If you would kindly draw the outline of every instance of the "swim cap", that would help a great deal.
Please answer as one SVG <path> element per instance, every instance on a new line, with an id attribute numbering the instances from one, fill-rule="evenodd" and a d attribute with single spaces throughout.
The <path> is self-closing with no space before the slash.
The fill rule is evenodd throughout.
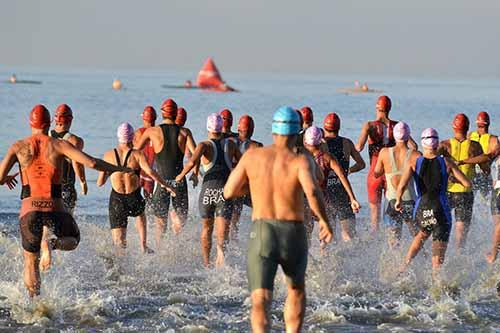
<path id="1" fill-rule="evenodd" d="M 30 114 L 30 125 L 32 128 L 39 129 L 44 129 L 49 127 L 50 125 L 51 120 L 50 118 L 50 114 L 48 110 L 44 105 L 39 104 L 34 106 Z"/>
<path id="2" fill-rule="evenodd" d="M 341 121 L 339 117 L 336 113 L 331 113 L 327 115 L 324 120 L 324 129 L 326 129 L 328 131 L 338 132 L 340 129 Z"/>
<path id="3" fill-rule="evenodd" d="M 392 104 L 391 100 L 388 96 L 384 95 L 383 95 L 379 97 L 377 101 L 376 106 L 377 111 L 381 111 L 382 112 L 387 113 L 391 110 Z"/>
<path id="4" fill-rule="evenodd" d="M 124 144 L 132 142 L 132 141 L 134 137 L 134 130 L 132 126 L 128 123 L 122 123 L 122 124 L 118 126 L 117 133 L 118 142 Z"/>
<path id="5" fill-rule="evenodd" d="M 178 126 L 184 126 L 186 122 L 187 118 L 187 113 L 185 109 L 181 107 L 177 109 L 177 114 L 175 122 Z"/>
<path id="6" fill-rule="evenodd" d="M 393 131 L 393 135 L 395 140 L 401 142 L 407 142 L 410 136 L 410 128 L 406 123 L 402 122 L 399 122 L 394 126 Z"/>
<path id="7" fill-rule="evenodd" d="M 154 122 L 157 118 L 156 110 L 155 110 L 153 106 L 149 106 L 149 105 L 145 107 L 142 114 L 142 119 L 149 122 Z"/>
<path id="8" fill-rule="evenodd" d="M 207 117 L 207 131 L 214 133 L 219 133 L 222 131 L 223 121 L 222 117 L 218 114 L 217 113 L 213 113 Z"/>
<path id="9" fill-rule="evenodd" d="M 233 116 L 230 110 L 228 109 L 224 109 L 219 113 L 223 120 L 223 125 L 225 128 L 229 128 L 232 126 L 233 122 Z"/>
<path id="10" fill-rule="evenodd" d="M 318 146 L 321 142 L 321 140 L 323 136 L 323 134 L 320 128 L 315 126 L 312 126 L 306 129 L 304 136 L 304 143 L 311 146 Z"/>
<path id="11" fill-rule="evenodd" d="M 177 112 L 177 106 L 176 102 L 172 99 L 168 98 L 170 99 L 165 100 L 162 105 L 161 107 L 162 113 L 163 118 L 168 118 L 174 120 L 175 120 Z"/>
<path id="12" fill-rule="evenodd" d="M 307 124 L 311 124 L 313 121 L 313 112 L 311 108 L 307 106 L 304 106 L 300 111 L 301 114 L 303 119 L 303 122 Z"/>
<path id="13" fill-rule="evenodd" d="M 466 133 L 469 129 L 469 120 L 467 116 L 465 114 L 461 113 L 459 114 L 457 114 L 454 119 L 452 125 L 453 129 L 454 129 L 463 133 Z"/>
<path id="14" fill-rule="evenodd" d="M 248 115 L 243 115 L 239 120 L 238 127 L 238 131 L 247 131 L 247 134 L 249 137 L 252 136 L 252 135 L 254 131 L 254 122 L 252 118 Z"/>
<path id="15" fill-rule="evenodd" d="M 439 138 L 438 133 L 435 129 L 431 128 L 427 128 L 422 132 L 421 137 L 421 143 L 424 148 L 433 149 L 437 149 L 439 145 Z"/>
<path id="16" fill-rule="evenodd" d="M 56 124 L 66 124 L 71 122 L 73 118 L 72 109 L 66 104 L 62 104 L 57 107 L 57 108 L 55 112 L 54 119 Z"/>
<path id="17" fill-rule="evenodd" d="M 489 126 L 490 124 L 490 118 L 488 113 L 484 111 L 480 112 L 479 112 L 477 116 L 476 123 L 478 125 Z"/>
<path id="18" fill-rule="evenodd" d="M 275 134 L 288 136 L 291 135 L 297 135 L 301 129 L 300 122 L 300 118 L 296 111 L 292 107 L 283 106 L 276 111 L 273 116 L 272 125 L 272 133 Z"/>

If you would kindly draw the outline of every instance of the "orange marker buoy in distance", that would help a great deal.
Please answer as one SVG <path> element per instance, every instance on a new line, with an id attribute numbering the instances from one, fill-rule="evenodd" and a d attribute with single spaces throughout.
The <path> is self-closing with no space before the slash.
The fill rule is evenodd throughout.
<path id="1" fill-rule="evenodd" d="M 17 78 L 15 74 L 14 75 L 13 73 L 9 79 L 10 83 L 14 84 L 15 83 L 17 82 Z"/>
<path id="2" fill-rule="evenodd" d="M 120 90 L 122 87 L 122 82 L 120 80 L 116 79 L 115 79 L 112 84 L 112 88 L 115 90 Z"/>

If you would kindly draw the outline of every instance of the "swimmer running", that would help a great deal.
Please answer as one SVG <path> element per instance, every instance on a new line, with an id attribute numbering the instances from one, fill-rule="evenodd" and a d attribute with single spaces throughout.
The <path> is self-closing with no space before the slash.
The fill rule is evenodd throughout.
<path id="1" fill-rule="evenodd" d="M 35 105 L 29 116 L 32 135 L 13 143 L 0 165 L 0 184 L 11 184 L 15 175 L 8 175 L 15 163 L 19 164 L 22 183 L 20 221 L 21 239 L 24 258 L 24 282 L 31 298 L 40 294 L 40 270 L 45 271 L 51 266 L 51 250 L 72 251 L 78 246 L 80 239 L 80 232 L 76 223 L 71 214 L 66 210 L 62 197 L 62 172 L 66 157 L 87 167 L 106 172 L 127 172 L 131 170 L 124 167 L 114 166 L 99 159 L 94 158 L 84 153 L 65 140 L 54 139 L 48 136 L 51 119 L 49 111 L 42 105 Z"/>
<path id="2" fill-rule="evenodd" d="M 322 192 L 316 180 L 314 162 L 307 154 L 295 154 L 294 149 L 300 128 L 300 119 L 295 110 L 289 107 L 282 107 L 274 114 L 272 124 L 273 144 L 263 148 L 258 148 L 247 151 L 231 174 L 224 189 L 225 198 L 230 199 L 242 196 L 250 192 L 253 205 L 252 218 L 253 222 L 249 242 L 247 271 L 252 303 L 251 322 L 253 332 L 269 332 L 271 325 L 270 318 L 274 284 L 274 278 L 279 264 L 287 278 L 288 294 L 285 305 L 284 317 L 287 332 L 299 332 L 303 324 L 306 301 L 305 276 L 308 254 L 306 230 L 304 224 L 304 193 L 314 214 L 318 217 L 320 241 L 328 243 L 332 240 L 332 230 L 327 220 Z"/>
<path id="3" fill-rule="evenodd" d="M 433 239 L 432 246 L 432 259 L 433 277 L 436 278 L 444 261 L 452 224 L 451 212 L 446 193 L 449 175 L 453 175 L 457 182 L 466 188 L 471 188 L 471 182 L 462 172 L 452 160 L 438 155 L 439 139 L 437 131 L 431 128 L 427 128 L 422 132 L 421 141 L 423 148 L 423 155 L 410 161 L 403 172 L 396 193 L 395 210 L 403 212 L 403 194 L 412 176 L 415 180 L 417 196 L 414 217 L 419 226 L 420 230 L 414 238 L 412 242 L 400 271 L 404 272 L 411 262 L 421 249 L 425 241 L 432 235 Z"/>
<path id="4" fill-rule="evenodd" d="M 110 176 L 112 188 L 109 201 L 109 218 L 112 237 L 113 242 L 117 250 L 118 254 L 124 254 L 121 250 L 126 248 L 127 243 L 126 240 L 128 217 L 137 217 L 136 226 L 140 240 L 140 248 L 143 253 L 150 253 L 154 252 L 147 246 L 147 225 L 144 211 L 145 207 L 145 201 L 141 193 L 140 178 L 141 171 L 175 197 L 175 190 L 161 178 L 160 175 L 151 168 L 143 152 L 132 148 L 132 143 L 134 135 L 134 130 L 131 125 L 127 123 L 123 123 L 118 127 L 117 132 L 118 146 L 104 154 L 104 161 L 117 166 L 134 170 L 133 173 L 116 172 L 111 175 L 105 172 L 100 172 L 97 181 L 97 186 L 102 187 Z"/>

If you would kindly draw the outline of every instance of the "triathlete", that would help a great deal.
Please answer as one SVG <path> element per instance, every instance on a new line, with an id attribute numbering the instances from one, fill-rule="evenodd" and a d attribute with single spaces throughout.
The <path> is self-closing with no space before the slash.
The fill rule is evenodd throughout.
<path id="1" fill-rule="evenodd" d="M 208 117 L 207 122 L 208 140 L 198 144 L 191 158 L 182 171 L 175 180 L 179 181 L 185 177 L 195 166 L 201 164 L 201 169 L 203 173 L 203 180 L 199 198 L 199 205 L 200 215 L 202 219 L 202 231 L 201 238 L 203 262 L 206 267 L 210 266 L 210 255 L 212 244 L 212 236 L 215 223 L 217 243 L 216 250 L 217 248 L 216 266 L 221 267 L 224 263 L 224 256 L 226 243 L 228 238 L 229 226 L 233 210 L 233 205 L 232 200 L 226 200 L 223 195 L 224 186 L 231 171 L 232 165 L 232 161 L 238 161 L 241 155 L 236 143 L 232 140 L 224 139 L 222 133 L 223 120 L 221 116 L 215 113 Z"/>
<path id="2" fill-rule="evenodd" d="M 432 258 L 433 278 L 437 274 L 444 261 L 452 224 L 451 213 L 446 193 L 449 175 L 453 175 L 454 179 L 466 188 L 471 188 L 471 182 L 460 170 L 452 160 L 438 155 L 439 139 L 437 131 L 432 128 L 428 128 L 422 132 L 421 141 L 423 148 L 423 155 L 407 164 L 397 188 L 395 210 L 402 212 L 402 197 L 410 178 L 414 177 L 415 181 L 417 198 L 415 208 L 414 217 L 420 229 L 411 244 L 400 271 L 404 272 L 412 260 L 418 253 L 429 236 L 433 236 L 432 249 Z"/>
<path id="3" fill-rule="evenodd" d="M 271 308 L 275 276 L 279 264 L 285 274 L 288 291 L 284 313 L 286 332 L 300 332 L 303 323 L 306 303 L 305 278 L 308 254 L 306 230 L 304 226 L 304 193 L 312 210 L 319 220 L 319 231 L 320 241 L 328 243 L 332 238 L 331 228 L 327 219 L 323 196 L 314 174 L 314 163 L 308 154 L 295 154 L 294 149 L 300 128 L 299 118 L 295 110 L 289 107 L 282 107 L 274 114 L 272 124 L 273 144 L 267 147 L 248 150 L 231 174 L 224 189 L 224 197 L 231 199 L 250 193 L 253 205 L 252 215 L 253 225 L 250 235 L 247 264 L 247 272 L 252 304 L 251 315 L 251 324 L 253 332 L 268 332 L 271 328 Z"/>

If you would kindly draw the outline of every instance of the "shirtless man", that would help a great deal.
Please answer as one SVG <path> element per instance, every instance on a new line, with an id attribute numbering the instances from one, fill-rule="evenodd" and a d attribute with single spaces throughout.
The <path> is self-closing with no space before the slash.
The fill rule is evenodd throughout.
<path id="1" fill-rule="evenodd" d="M 323 137 L 321 129 L 315 126 L 311 126 L 304 132 L 304 145 L 311 155 L 319 168 L 320 174 L 319 183 L 324 192 L 325 196 L 334 202 L 338 202 L 347 201 L 351 214 L 359 212 L 360 206 L 354 194 L 345 169 L 333 155 L 320 149 Z M 334 193 L 328 193 L 328 181 L 334 178 L 335 177 L 340 185 Z M 312 221 L 316 217 L 311 217 L 309 221 L 305 221 L 309 236 L 312 232 L 314 226 Z M 347 224 L 345 233 L 342 227 L 342 238 L 349 240 L 352 232 Z M 335 220 L 335 213 L 345 214 L 345 212 L 329 212 L 328 201 L 326 200 L 327 206 L 327 215 L 329 220 Z M 335 235 L 335 224 L 332 231 Z M 346 198 L 341 197 L 345 194 Z"/>
<path id="2" fill-rule="evenodd" d="M 151 106 L 146 106 L 141 114 L 144 126 L 135 131 L 133 142 L 136 147 L 140 141 L 143 134 L 147 129 L 155 126 L 155 122 L 157 118 L 156 110 Z M 152 207 L 152 197 L 154 190 L 154 186 L 155 184 L 152 178 L 151 178 L 143 171 L 141 171 L 140 179 L 140 183 L 143 189 L 143 193 L 146 203 L 146 207 Z M 153 167 L 155 160 L 155 155 L 154 148 L 152 142 L 148 140 L 145 147 L 142 151 L 150 167 Z"/>
<path id="3" fill-rule="evenodd" d="M 489 133 L 490 119 L 489 114 L 484 111 L 478 113 L 476 120 L 477 130 L 469 133 L 468 139 L 478 142 L 481 146 L 484 154 L 492 154 L 496 150 L 498 143 L 498 136 Z M 492 183 L 490 167 L 491 162 L 484 165 L 485 171 L 483 171 L 477 164 L 475 167 L 475 175 L 473 181 L 473 191 L 481 193 L 483 198 L 487 198 L 492 189 Z"/>
<path id="4" fill-rule="evenodd" d="M 471 187 L 471 182 L 462 172 L 451 159 L 441 156 L 438 151 L 439 139 L 437 131 L 431 128 L 427 128 L 422 132 L 421 141 L 423 148 L 423 154 L 406 165 L 397 188 L 395 210 L 403 212 L 402 197 L 409 180 L 413 177 L 415 181 L 417 197 L 414 216 L 420 229 L 411 244 L 400 271 L 404 272 L 414 258 L 422 248 L 425 241 L 432 235 L 432 258 L 433 278 L 436 278 L 444 261 L 452 225 L 451 212 L 446 193 L 449 175 L 453 175 L 456 182 L 467 188 Z"/>
<path id="5" fill-rule="evenodd" d="M 127 231 L 128 217 L 137 217 L 136 222 L 136 227 L 139 234 L 141 251 L 144 253 L 154 253 L 147 247 L 147 226 L 145 214 L 145 200 L 141 194 L 140 177 L 142 171 L 155 182 L 159 184 L 175 198 L 175 193 L 172 187 L 170 186 L 152 169 L 143 152 L 138 150 L 134 150 L 132 144 L 134 136 L 134 129 L 129 123 L 122 123 L 117 130 L 118 146 L 104 154 L 104 161 L 119 167 L 126 167 L 135 171 L 131 173 L 116 172 L 111 175 L 105 172 L 100 172 L 97 181 L 97 186 L 102 187 L 110 176 L 112 188 L 109 201 L 109 216 L 112 238 L 113 242 L 116 247 L 118 253 L 122 255 L 122 250 L 126 248 L 126 235 Z"/>
<path id="6" fill-rule="evenodd" d="M 462 249 L 465 245 L 467 235 L 469 231 L 473 213 L 474 195 L 471 187 L 466 187 L 451 177 L 448 183 L 448 200 L 451 209 L 455 211 L 456 229 L 455 237 L 457 249 Z M 467 133 L 469 129 L 469 121 L 465 113 L 456 115 L 452 124 L 454 137 L 447 140 L 442 141 L 440 145 L 440 152 L 443 156 L 451 158 L 457 163 L 468 158 L 475 157 L 483 154 L 481 145 L 477 142 L 467 139 Z M 474 177 L 475 171 L 473 164 L 465 164 L 458 166 L 463 173 L 471 182 Z M 480 165 L 483 171 L 489 170 L 489 166 L 486 167 L 484 163 Z"/>
<path id="7" fill-rule="evenodd" d="M 238 134 L 237 143 L 241 154 L 244 154 L 247 150 L 260 147 L 264 145 L 257 141 L 251 139 L 253 134 L 255 125 L 252 117 L 248 115 L 244 115 L 239 119 L 238 128 Z M 238 239 L 239 225 L 239 221 L 243 207 L 243 205 L 250 207 L 252 206 L 251 201 L 249 195 L 243 196 L 245 197 L 235 199 L 233 202 L 233 212 L 231 220 L 230 233 L 230 237 L 235 240 Z"/>
<path id="8" fill-rule="evenodd" d="M 332 240 L 332 231 L 327 219 L 322 192 L 317 182 L 314 171 L 314 163 L 308 155 L 293 153 L 300 127 L 298 114 L 291 107 L 282 107 L 273 115 L 272 130 L 274 143 L 267 147 L 248 150 L 231 174 L 224 189 L 224 196 L 229 199 L 240 197 L 250 192 L 253 205 L 252 217 L 253 223 L 249 244 L 248 257 L 248 277 L 252 300 L 251 323 L 253 332 L 268 332 L 271 326 L 270 317 L 275 275 L 279 264 L 287 278 L 288 292 L 284 315 L 287 332 L 300 332 L 303 322 L 306 302 L 305 283 L 305 275 L 308 254 L 306 232 L 304 225 L 304 193 L 313 212 L 319 219 L 320 241 L 328 243 Z"/>
<path id="9" fill-rule="evenodd" d="M 223 122 L 222 133 L 223 138 L 232 138 L 236 139 L 238 137 L 238 133 L 236 133 L 232 132 L 231 128 L 233 124 L 233 116 L 230 110 L 228 109 L 223 109 L 219 114 L 222 118 Z"/>
<path id="10" fill-rule="evenodd" d="M 153 145 L 156 161 L 156 166 L 158 173 L 163 179 L 173 181 L 181 171 L 183 167 L 184 152 L 188 149 L 193 152 L 195 148 L 192 141 L 188 139 L 189 135 L 187 130 L 176 125 L 175 121 L 177 113 L 177 104 L 171 99 L 167 99 L 162 105 L 162 111 L 163 121 L 160 125 L 148 128 L 143 134 L 140 140 L 134 148 L 141 150 L 147 145 L 149 140 Z M 176 185 L 176 197 L 172 197 L 172 203 L 173 209 L 170 213 L 172 221 L 172 227 L 175 234 L 180 232 L 187 218 L 188 206 L 187 183 L 183 177 Z M 164 187 L 157 187 L 153 195 L 153 204 L 156 221 L 157 230 L 156 235 L 156 242 L 158 249 L 160 245 L 161 237 L 165 231 L 169 214 L 170 200 L 170 194 Z"/>
<path id="11" fill-rule="evenodd" d="M 324 150 L 334 157 L 340 165 L 343 170 L 346 177 L 365 168 L 365 163 L 359 152 L 355 148 L 354 143 L 348 138 L 339 135 L 341 125 L 341 121 L 338 115 L 334 113 L 330 113 L 325 117 L 323 126 L 324 134 Z M 335 172 L 330 172 L 327 177 L 325 195 L 326 208 L 329 221 L 340 222 L 341 229 L 341 233 L 343 241 L 350 241 L 356 234 L 356 219 L 347 193 L 339 178 Z M 349 164 L 351 158 L 356 162 L 350 168 Z M 335 230 L 335 223 L 333 227 Z"/>
<path id="12" fill-rule="evenodd" d="M 46 270 L 51 266 L 51 250 L 71 251 L 76 248 L 80 239 L 80 233 L 78 227 L 71 214 L 66 210 L 62 197 L 62 177 L 63 165 L 66 158 L 93 169 L 110 172 L 123 171 L 131 171 L 126 168 L 114 166 L 85 154 L 67 141 L 52 138 L 48 136 L 51 118 L 49 111 L 42 105 L 35 105 L 30 114 L 30 123 L 32 135 L 16 142 L 10 147 L 0 165 L 0 185 L 11 183 L 16 175 L 8 175 L 15 163 L 19 164 L 22 184 L 20 220 L 20 226 L 24 260 L 24 279 L 25 285 L 31 297 L 38 295 L 40 291 L 40 278 L 39 269 Z"/>
<path id="13" fill-rule="evenodd" d="M 82 164 L 67 159 L 63 162 L 62 177 L 62 199 L 67 210 L 72 214 L 75 207 L 77 199 L 77 193 L 75 187 L 75 181 L 77 177 L 80 183 L 82 195 L 87 195 L 88 189 L 86 181 L 85 170 Z M 71 127 L 73 118 L 72 109 L 66 104 L 61 104 L 56 109 L 54 118 L 55 124 L 55 128 L 49 132 L 49 136 L 55 138 L 68 141 L 70 143 L 76 148 L 80 150 L 84 149 L 84 142 L 82 138 L 75 135 L 69 131 Z"/>
<path id="14" fill-rule="evenodd" d="M 412 236 L 417 235 L 418 229 L 413 218 L 413 213 L 416 195 L 414 188 L 413 179 L 410 179 L 408 185 L 403 193 L 401 202 L 402 212 L 395 211 L 394 206 L 396 199 L 396 191 L 403 172 L 408 164 L 415 164 L 415 160 L 422 155 L 408 146 L 408 141 L 410 137 L 410 128 L 405 122 L 399 122 L 394 126 L 393 133 L 396 143 L 395 147 L 383 148 L 380 152 L 374 172 L 374 177 L 380 177 L 385 176 L 386 180 L 385 202 L 383 215 L 385 223 L 390 230 L 389 241 L 389 245 L 392 247 L 399 245 L 402 233 L 403 223 L 407 225 Z"/>
<path id="15" fill-rule="evenodd" d="M 207 122 L 208 140 L 198 144 L 191 158 L 182 171 L 176 178 L 177 182 L 182 179 L 197 165 L 201 164 L 201 168 L 204 173 L 202 185 L 199 198 L 199 203 L 200 215 L 202 219 L 202 229 L 201 240 L 203 261 L 206 267 L 210 267 L 210 255 L 212 244 L 212 236 L 215 222 L 217 242 L 217 253 L 216 266 L 220 268 L 224 263 L 225 246 L 228 238 L 229 226 L 233 210 L 233 204 L 232 200 L 226 200 L 223 195 L 223 189 L 232 168 L 232 160 L 238 161 L 241 156 L 241 154 L 236 144 L 233 140 L 223 138 L 222 132 L 223 120 L 221 116 L 215 113 L 208 117 Z"/>
<path id="16" fill-rule="evenodd" d="M 385 147 L 392 147 L 396 144 L 393 135 L 393 127 L 399 122 L 389 119 L 389 113 L 392 106 L 392 102 L 388 96 L 383 95 L 378 98 L 376 105 L 376 119 L 365 123 L 362 128 L 356 148 L 360 153 L 364 148 L 368 140 L 368 150 L 370 161 L 370 169 L 367 178 L 367 190 L 370 209 L 371 226 L 373 234 L 378 231 L 379 225 L 382 193 L 385 189 L 385 177 L 375 178 L 374 171 L 380 150 Z M 409 144 L 412 149 L 418 149 L 416 144 L 410 137 Z"/>

